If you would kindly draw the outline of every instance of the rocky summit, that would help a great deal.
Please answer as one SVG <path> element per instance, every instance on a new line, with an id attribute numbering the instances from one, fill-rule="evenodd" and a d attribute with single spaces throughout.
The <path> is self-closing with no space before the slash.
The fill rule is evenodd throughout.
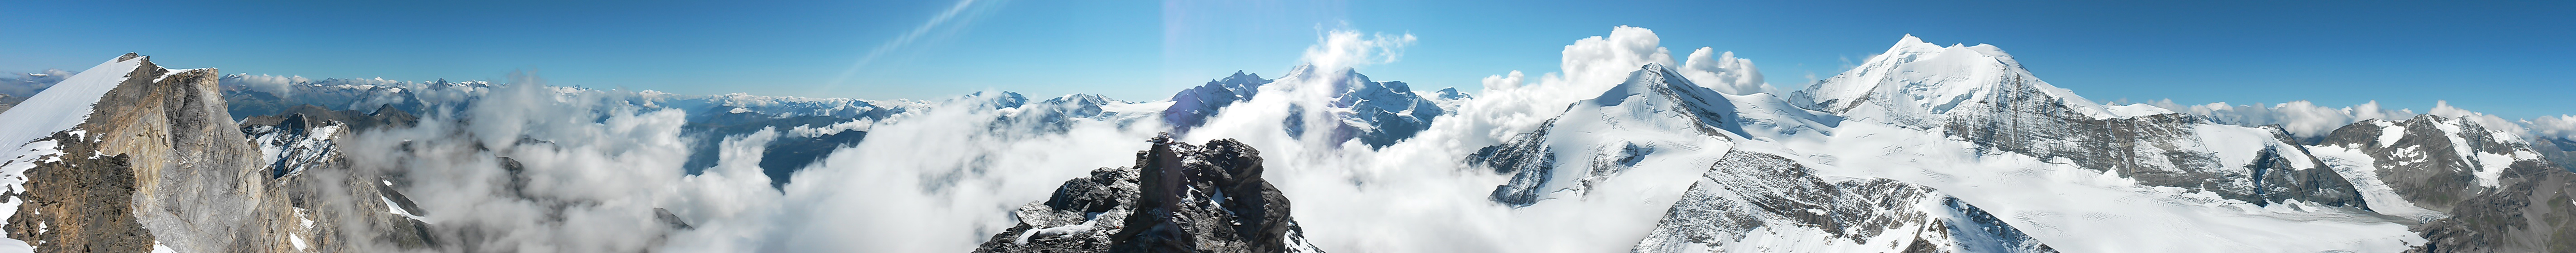
<path id="1" fill-rule="evenodd" d="M 1181 144 L 1167 135 L 1150 140 L 1151 150 L 1137 152 L 1135 166 L 1094 169 L 1089 176 L 1066 181 L 1049 199 L 1022 206 L 1015 214 L 1021 223 L 992 237 L 974 252 L 1322 252 L 1304 238 L 1303 231 L 1289 215 L 1290 202 L 1273 186 L 1261 177 L 1263 170 L 1261 154 L 1251 146 L 1229 139 L 1212 140 L 1202 145 Z"/>

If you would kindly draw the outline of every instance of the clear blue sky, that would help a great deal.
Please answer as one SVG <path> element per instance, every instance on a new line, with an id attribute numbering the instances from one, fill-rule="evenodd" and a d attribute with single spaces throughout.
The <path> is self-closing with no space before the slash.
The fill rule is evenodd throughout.
<path id="1" fill-rule="evenodd" d="M 2042 78 L 2098 101 L 2168 99 L 2184 103 L 2314 101 L 2324 105 L 2350 105 L 2372 100 L 2421 112 L 2436 100 L 2512 118 L 2576 113 L 2576 20 L 2576 5 L 2566 1 L 2327 1 L 2288 3 L 2238 3 L 2234 1 L 1298 1 L 1106 1 L 977 0 L 968 5 L 950 1 L 809 2 L 517 1 L 202 1 L 179 3 L 120 1 L 21 1 L 0 8 L 0 71 L 23 72 L 54 68 L 79 70 L 125 52 L 141 52 L 176 67 L 220 67 L 227 73 L 399 79 L 498 79 L 513 70 L 534 70 L 553 84 L 662 90 L 687 94 L 731 93 L 866 98 L 937 98 L 996 88 L 1043 97 L 1080 92 L 1144 101 L 1242 69 L 1271 76 L 1288 68 L 1324 28 L 1347 27 L 1366 32 L 1409 33 L 1419 37 L 1398 62 L 1367 67 L 1361 73 L 1426 89 L 1455 86 L 1472 91 L 1482 77 L 1519 70 L 1533 74 L 1554 72 L 1562 45 L 1624 25 L 1654 29 L 1678 56 L 1703 45 L 1753 59 L 1774 85 L 1793 90 L 1885 48 L 1909 32 L 1938 44 L 1996 44 L 2011 52 Z"/>

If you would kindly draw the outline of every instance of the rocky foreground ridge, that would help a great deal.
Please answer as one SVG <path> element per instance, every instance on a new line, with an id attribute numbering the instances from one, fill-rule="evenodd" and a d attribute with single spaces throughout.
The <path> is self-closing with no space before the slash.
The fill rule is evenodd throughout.
<path id="1" fill-rule="evenodd" d="M 1245 144 L 1228 139 L 1210 141 L 1203 145 L 1189 145 L 1164 136 L 1151 140 L 1152 149 L 1138 152 L 1135 166 L 1096 169 L 1087 177 L 1069 180 L 1047 200 L 1031 203 L 1020 208 L 1015 214 L 1021 223 L 992 237 L 974 252 L 1323 252 L 1304 239 L 1303 231 L 1289 215 L 1290 201 L 1262 177 L 1263 169 L 1259 151 Z"/>

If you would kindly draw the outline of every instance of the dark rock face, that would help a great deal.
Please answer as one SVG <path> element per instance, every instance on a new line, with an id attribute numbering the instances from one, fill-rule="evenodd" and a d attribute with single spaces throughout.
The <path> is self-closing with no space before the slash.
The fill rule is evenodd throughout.
<path id="1" fill-rule="evenodd" d="M 2319 144 L 2358 150 L 2376 160 L 2374 173 L 2398 195 L 2416 206 L 2445 213 L 2451 217 L 2415 225 L 2410 228 L 2431 241 L 2412 252 L 2576 252 L 2576 199 L 2576 173 L 2571 173 L 2545 159 L 2516 155 L 2533 153 L 2534 145 L 2499 136 L 2473 121 L 2429 115 L 2423 115 L 2403 121 L 2367 120 L 2338 128 Z M 2496 170 L 2492 186 L 2485 184 L 2478 174 L 2483 170 Z"/>
<path id="2" fill-rule="evenodd" d="M 1534 204 L 1541 199 L 1542 192 L 1539 188 L 1553 176 L 1556 160 L 1553 149 L 1547 145 L 1547 134 L 1554 124 L 1554 120 L 1550 120 L 1531 133 L 1523 133 L 1510 142 L 1482 148 L 1466 158 L 1467 164 L 1492 169 L 1494 173 L 1513 175 L 1511 180 L 1499 186 L 1489 195 L 1489 200 L 1516 207 L 1522 207 Z"/>
<path id="3" fill-rule="evenodd" d="M 1799 240 L 1848 240 L 1852 244 L 1864 244 L 1876 237 L 1899 236 L 1905 252 L 2055 252 L 2050 248 L 1980 209 L 1929 188 L 1888 179 L 1828 178 L 1813 175 L 1812 169 L 1776 155 L 1733 150 L 1714 164 L 1636 247 L 1635 252 L 1683 252 L 1690 247 L 1722 248 L 1750 237 L 1779 236 L 1759 233 L 1763 229 L 1821 229 L 1828 238 L 1795 238 Z"/>
<path id="4" fill-rule="evenodd" d="M 7 194 L 23 201 L 5 227 L 9 237 L 27 242 L 42 252 L 149 252 L 153 237 L 132 214 L 134 207 L 132 195 L 137 190 L 130 155 L 97 156 L 79 155 L 100 152 L 96 137 L 57 133 L 41 141 L 53 141 L 62 152 L 54 162 L 42 163 L 27 172 L 24 194 Z"/>
<path id="5" fill-rule="evenodd" d="M 1049 200 L 1028 204 L 1015 213 L 1021 224 L 997 234 L 975 252 L 1321 252 L 1303 238 L 1302 231 L 1289 216 L 1289 201 L 1261 177 L 1262 169 L 1258 150 L 1231 140 L 1213 140 L 1201 146 L 1175 142 L 1168 137 L 1157 137 L 1151 150 L 1140 152 L 1135 167 L 1095 169 L 1090 176 L 1067 181 Z"/>

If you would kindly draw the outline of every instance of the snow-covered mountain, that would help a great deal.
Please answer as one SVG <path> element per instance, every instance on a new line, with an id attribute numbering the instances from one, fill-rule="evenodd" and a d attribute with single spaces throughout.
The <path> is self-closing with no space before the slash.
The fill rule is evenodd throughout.
<path id="1" fill-rule="evenodd" d="M 1428 98 L 1412 90 L 1408 84 L 1398 81 L 1375 82 L 1353 70 L 1322 70 L 1310 65 L 1292 68 L 1288 75 L 1276 80 L 1262 79 L 1257 75 L 1238 72 L 1231 76 L 1180 92 L 1171 98 L 1172 105 L 1163 112 L 1163 119 L 1179 133 L 1205 124 L 1207 119 L 1233 104 L 1254 99 L 1267 87 L 1272 90 L 1319 89 L 1326 92 L 1319 103 L 1310 105 L 1294 100 L 1289 108 L 1293 116 L 1283 123 L 1290 135 L 1304 135 L 1307 123 L 1303 110 L 1323 110 L 1338 124 L 1328 124 L 1326 143 L 1337 143 L 1355 139 L 1371 147 L 1384 147 L 1411 137 L 1429 127 L 1435 118 L 1448 113 L 1454 106 L 1442 106 L 1439 102 L 1465 99 L 1466 95 L 1449 88 L 1441 97 Z M 1297 99 L 1299 96 L 1275 96 L 1284 99 Z M 1322 87 L 1290 87 L 1297 85 L 1313 85 Z"/>
<path id="2" fill-rule="evenodd" d="M 1562 115 L 1508 143 L 1482 148 L 1466 160 L 1513 178 L 1492 191 L 1490 200 L 1512 206 L 1531 206 L 1548 199 L 1606 197 L 1592 189 L 1629 170 L 1644 167 L 1705 169 L 1635 250 L 1643 252 L 1750 251 L 1768 248 L 1796 251 L 1907 252 L 2048 252 L 2050 248 L 1977 208 L 1922 186 L 1886 179 L 1823 176 L 1759 142 L 1812 138 L 1825 135 L 1832 125 L 1814 120 L 1834 118 L 1787 106 L 1768 94 L 1728 95 L 1692 83 L 1674 69 L 1650 63 L 1598 97 L 1571 104 Z"/>
<path id="3" fill-rule="evenodd" d="M 213 69 L 168 70 L 132 53 L 87 70 L 10 78 L 33 94 L 0 96 L 0 163 L 7 234 L 0 251 L 324 252 L 377 251 L 776 252 L 830 251 L 977 252 L 1208 251 L 1239 252 L 1399 251 L 1870 252 L 2558 252 L 2576 248 L 2576 176 L 2562 163 L 2576 142 L 2521 123 L 2446 107 L 2424 115 L 2356 117 L 2282 125 L 2192 107 L 2098 103 L 2043 81 L 1997 45 L 1933 45 L 1910 35 L 1850 70 L 1789 93 L 1763 83 L 1751 60 L 1703 48 L 1679 65 L 1640 28 L 1622 28 L 1608 38 L 1589 38 L 1567 48 L 1567 72 L 1524 84 L 1519 73 L 1491 78 L 1483 91 L 1414 91 L 1409 83 L 1373 80 L 1348 66 L 1298 65 L 1274 80 L 1241 71 L 1156 101 L 1131 102 L 1087 93 L 1038 98 L 995 90 L 936 100 L 877 100 L 724 94 L 708 96 L 548 86 L 533 81 L 403 81 L 216 74 Z"/>
<path id="4" fill-rule="evenodd" d="M 1893 47 L 1856 68 L 1813 85 L 1797 97 L 1808 107 L 1860 120 L 1939 132 L 1973 142 L 1980 150 L 2019 153 L 2045 160 L 2064 159 L 2083 168 L 2119 174 L 2150 186 L 2168 186 L 2211 191 L 2226 198 L 2259 204 L 2296 200 L 2332 206 L 2360 206 L 2359 198 L 2346 180 L 2322 167 L 2277 127 L 2251 128 L 2217 124 L 2143 104 L 2111 106 L 2097 104 L 2036 78 L 2002 49 L 1989 45 L 1941 47 L 1908 35 Z"/>
<path id="5" fill-rule="evenodd" d="M 2555 252 L 2576 249 L 2576 239 L 2568 237 L 2576 228 L 2576 195 L 2576 175 L 2554 165 L 2533 150 L 2534 146 L 2508 131 L 2486 127 L 2467 117 L 2447 117 L 2427 114 L 2402 121 L 2366 120 L 2336 129 L 2323 142 L 2308 148 L 2338 171 L 2358 180 L 2373 209 L 2383 214 L 2408 218 L 2403 221 L 2432 241 L 2418 249 L 2425 252 Z"/>

